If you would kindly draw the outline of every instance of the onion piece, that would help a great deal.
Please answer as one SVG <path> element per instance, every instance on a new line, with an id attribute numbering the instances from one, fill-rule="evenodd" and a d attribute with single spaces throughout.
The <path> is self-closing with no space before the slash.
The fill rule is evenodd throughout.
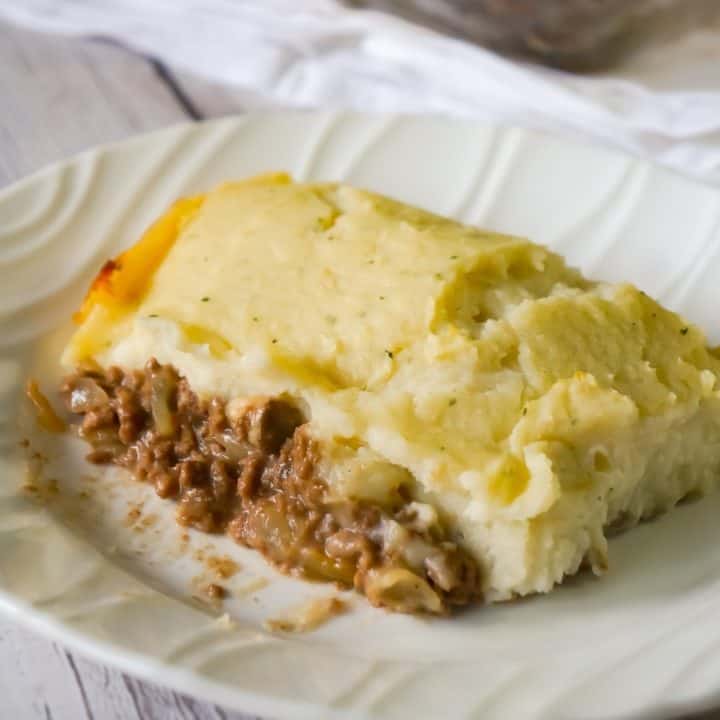
<path id="1" fill-rule="evenodd" d="M 444 591 L 449 592 L 460 584 L 460 579 L 458 576 L 458 569 L 448 554 L 437 550 L 436 552 L 429 554 L 425 560 L 425 564 L 428 575 L 434 583 Z"/>
<path id="2" fill-rule="evenodd" d="M 151 382 L 151 396 L 150 400 L 151 410 L 155 428 L 161 437 L 173 437 L 175 430 L 175 424 L 174 415 L 170 406 L 170 400 L 175 388 L 174 385 L 165 373 L 161 372 L 152 375 Z"/>
<path id="3" fill-rule="evenodd" d="M 82 377 L 74 381 L 70 399 L 70 408 L 73 413 L 80 414 L 88 412 L 108 402 L 109 398 L 106 392 L 92 378 Z"/>
<path id="4" fill-rule="evenodd" d="M 230 430 L 224 432 L 221 438 L 221 443 L 224 448 L 227 459 L 233 462 L 240 462 L 246 458 L 254 449 L 249 443 L 237 439 Z"/>
<path id="5" fill-rule="evenodd" d="M 38 424 L 44 429 L 50 432 L 57 433 L 65 432 L 66 424 L 58 415 L 51 405 L 47 398 L 40 390 L 36 381 L 30 378 L 26 384 L 26 394 L 32 403 L 36 410 Z"/>
<path id="6" fill-rule="evenodd" d="M 273 632 L 304 632 L 313 630 L 333 617 L 343 613 L 347 610 L 347 604 L 340 599 L 335 597 L 321 598 L 312 600 L 303 605 L 288 612 L 286 617 L 268 620 L 264 623 L 266 628 Z"/>
<path id="7" fill-rule="evenodd" d="M 365 594 L 373 605 L 387 607 L 395 611 L 408 613 L 423 612 L 434 614 L 442 614 L 445 609 L 439 596 L 424 579 L 407 569 L 394 567 L 373 569 L 368 572 L 364 585 Z"/>

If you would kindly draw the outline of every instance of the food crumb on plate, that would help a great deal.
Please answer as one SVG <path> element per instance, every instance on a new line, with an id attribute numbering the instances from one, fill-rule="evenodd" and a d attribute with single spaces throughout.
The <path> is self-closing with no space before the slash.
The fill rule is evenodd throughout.
<path id="1" fill-rule="evenodd" d="M 235 589 L 235 595 L 241 597 L 246 597 L 260 591 L 269 585 L 270 581 L 266 578 L 262 577 L 258 577 L 245 584 L 245 585 Z"/>
<path id="2" fill-rule="evenodd" d="M 215 601 L 219 601 L 225 598 L 228 593 L 226 589 L 222 586 L 215 583 L 210 583 L 203 588 L 205 595 L 211 600 Z"/>
<path id="3" fill-rule="evenodd" d="M 347 611 L 348 607 L 346 602 L 336 597 L 322 598 L 312 600 L 294 609 L 289 610 L 285 617 L 270 619 L 265 621 L 264 625 L 266 629 L 272 632 L 286 632 L 293 633 L 310 631 L 325 623 L 334 617 Z"/>
<path id="4" fill-rule="evenodd" d="M 49 460 L 48 456 L 38 450 L 34 450 L 31 454 L 31 459 L 41 465 L 48 464 Z"/>
<path id="5" fill-rule="evenodd" d="M 59 489 L 58 480 L 51 478 L 46 480 L 42 479 L 39 475 L 32 472 L 28 472 L 24 483 L 20 488 L 23 493 L 30 496 L 38 501 L 45 502 L 59 493 Z"/>
<path id="6" fill-rule="evenodd" d="M 129 509 L 126 516 L 124 525 L 127 527 L 131 527 L 135 525 L 142 515 L 142 511 L 143 503 L 137 504 L 132 504 Z"/>
<path id="7" fill-rule="evenodd" d="M 231 630 L 237 627 L 237 623 L 226 613 L 224 613 L 215 620 L 214 624 L 219 628 L 227 630 Z"/>
<path id="8" fill-rule="evenodd" d="M 157 523 L 158 519 L 158 514 L 153 513 L 143 517 L 139 526 L 143 529 L 147 529 L 153 527 Z"/>
<path id="9" fill-rule="evenodd" d="M 208 569 L 214 573 L 217 578 L 225 580 L 236 574 L 240 569 L 239 564 L 228 556 L 205 556 L 205 564 Z"/>

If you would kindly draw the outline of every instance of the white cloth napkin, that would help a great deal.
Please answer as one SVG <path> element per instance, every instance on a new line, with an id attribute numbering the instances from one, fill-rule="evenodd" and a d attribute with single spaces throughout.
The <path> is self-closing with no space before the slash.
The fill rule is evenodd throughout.
<path id="1" fill-rule="evenodd" d="M 720 184 L 720 29 L 704 28 L 669 46 L 639 54 L 612 76 L 581 77 L 513 62 L 476 46 L 419 27 L 383 13 L 345 9 L 332 0 L 2 0 L 0 16 L 34 29 L 113 38 L 135 49 L 211 79 L 252 89 L 265 101 L 294 106 L 350 107 L 361 110 L 442 113 L 475 117 L 583 136 L 635 153 L 705 181 Z"/>

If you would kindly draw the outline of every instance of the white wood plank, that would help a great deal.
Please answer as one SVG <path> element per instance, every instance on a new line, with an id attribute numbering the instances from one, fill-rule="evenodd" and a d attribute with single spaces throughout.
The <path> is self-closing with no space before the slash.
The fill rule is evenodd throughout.
<path id="1" fill-rule="evenodd" d="M 87 717 L 82 696 L 70 675 L 64 655 L 50 643 L 25 631 L 4 620 L 0 625 L 0 697 L 2 701 L 0 716 L 25 720 L 44 720 L 49 717 L 55 720 Z"/>
<path id="2" fill-rule="evenodd" d="M 167 87 L 159 81 L 153 68 L 142 59 L 106 44 L 81 42 L 59 37 L 39 35 L 5 25 L 0 27 L 0 83 L 2 95 L 0 107 L 0 183 L 8 182 L 41 166 L 98 143 L 121 139 L 137 132 L 152 129 L 183 120 L 186 116 Z"/>
<path id="3" fill-rule="evenodd" d="M 176 79 L 161 66 L 104 40 L 81 40 L 33 33 L 0 23 L 0 186 L 54 161 L 96 144 L 118 140 L 135 134 L 191 119 L 177 90 L 186 95 L 201 118 L 240 112 L 249 102 L 250 94 L 221 87 L 184 73 L 174 85 L 165 81 Z"/>
<path id="4" fill-rule="evenodd" d="M 241 113 L 251 109 L 265 109 L 275 106 L 272 102 L 261 97 L 253 91 L 235 87 L 230 87 L 209 81 L 196 75 L 177 69 L 171 69 L 172 77 L 177 85 L 191 100 L 195 107 L 203 117 L 215 117 Z"/>
<path id="5" fill-rule="evenodd" d="M 127 675 L 84 658 L 5 619 L 0 617 L 0 718 L 12 718 L 18 720 L 106 720 L 253 720 L 250 716 L 223 709 Z"/>

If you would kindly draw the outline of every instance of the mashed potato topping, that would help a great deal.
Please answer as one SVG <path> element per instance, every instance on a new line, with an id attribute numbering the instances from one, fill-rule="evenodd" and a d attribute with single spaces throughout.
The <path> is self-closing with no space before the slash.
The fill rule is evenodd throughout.
<path id="1" fill-rule="evenodd" d="M 178 368 L 196 392 L 232 398 L 285 394 L 304 408 L 322 453 L 323 474 L 332 494 L 380 501 L 402 485 L 412 487 L 413 500 L 442 515 L 458 543 L 476 559 L 482 571 L 484 597 L 491 601 L 548 589 L 587 562 L 599 573 L 607 567 L 606 527 L 620 523 L 629 525 L 669 508 L 688 493 L 711 491 L 720 481 L 720 359 L 707 349 L 703 333 L 632 286 L 588 282 L 550 251 L 521 239 L 484 232 L 355 188 L 331 184 L 296 184 L 281 174 L 226 185 L 177 206 L 143 240 L 108 268 L 84 302 L 78 329 L 63 359 L 70 368 L 89 362 L 140 369 L 151 356 Z"/>

